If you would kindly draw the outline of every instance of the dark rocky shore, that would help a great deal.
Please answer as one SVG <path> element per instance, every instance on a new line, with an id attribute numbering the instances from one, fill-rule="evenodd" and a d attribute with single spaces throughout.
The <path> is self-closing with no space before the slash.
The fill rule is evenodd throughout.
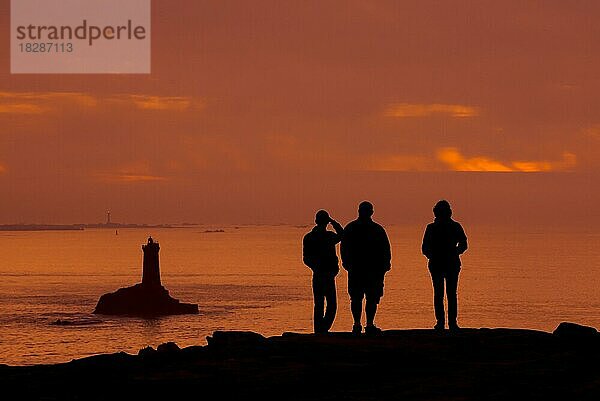
<path id="1" fill-rule="evenodd" d="M 321 335 L 285 334 L 281 336 L 266 338 L 258 334 L 245 332 L 217 332 L 208 339 L 208 345 L 180 349 L 173 343 L 164 344 L 156 350 L 149 348 L 141 350 L 139 355 L 117 354 L 96 356 L 52 366 L 12 367 L 0 366 L 0 387 L 5 394 L 14 394 L 20 399 L 66 400 L 152 399 L 156 400 L 189 399 L 368 400 L 396 399 L 409 400 L 548 400 L 553 399 L 576 400 L 600 400 L 600 335 L 593 329 L 564 326 L 554 334 L 529 330 L 503 329 L 465 329 L 457 333 L 437 332 L 430 330 L 390 330 L 377 337 L 355 336 L 348 333 Z"/>

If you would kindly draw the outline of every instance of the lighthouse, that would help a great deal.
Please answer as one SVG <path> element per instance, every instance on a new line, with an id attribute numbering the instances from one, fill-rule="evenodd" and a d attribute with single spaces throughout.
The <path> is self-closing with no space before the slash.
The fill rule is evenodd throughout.
<path id="1" fill-rule="evenodd" d="M 159 250 L 160 248 L 158 242 L 155 242 L 152 237 L 149 237 L 146 245 L 142 245 L 143 255 L 143 266 L 142 285 L 148 287 L 160 287 L 161 285 L 159 261 Z"/>
<path id="2" fill-rule="evenodd" d="M 142 245 L 143 255 L 143 261 L 142 282 L 129 287 L 121 288 L 114 292 L 105 294 L 101 296 L 94 311 L 95 314 L 118 315 L 149 317 L 184 314 L 198 314 L 198 304 L 183 303 L 169 295 L 169 291 L 161 285 L 159 262 L 159 244 L 149 237 L 146 244 Z"/>

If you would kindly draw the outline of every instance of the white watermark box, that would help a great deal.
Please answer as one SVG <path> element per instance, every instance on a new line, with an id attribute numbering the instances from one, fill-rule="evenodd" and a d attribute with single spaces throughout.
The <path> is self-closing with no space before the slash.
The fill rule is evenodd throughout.
<path id="1" fill-rule="evenodd" d="M 11 0 L 11 73 L 124 73 L 149 74 L 151 70 L 151 0 Z"/>

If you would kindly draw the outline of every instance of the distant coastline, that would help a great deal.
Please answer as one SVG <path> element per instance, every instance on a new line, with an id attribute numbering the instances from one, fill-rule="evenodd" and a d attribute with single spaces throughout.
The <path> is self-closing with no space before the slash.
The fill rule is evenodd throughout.
<path id="1" fill-rule="evenodd" d="M 14 225 L 0 225 L 0 231 L 63 231 L 82 230 L 85 228 L 81 225 L 50 225 L 28 224 L 16 224 Z"/>
<path id="2" fill-rule="evenodd" d="M 0 225 L 0 231 L 81 231 L 87 229 L 111 229 L 134 228 L 185 228 L 194 227 L 197 225 L 195 224 L 186 223 L 177 225 L 175 224 L 159 224 L 155 225 L 145 224 L 123 223 L 98 223 L 94 224 L 73 224 L 69 225 L 59 224 L 14 224 Z"/>

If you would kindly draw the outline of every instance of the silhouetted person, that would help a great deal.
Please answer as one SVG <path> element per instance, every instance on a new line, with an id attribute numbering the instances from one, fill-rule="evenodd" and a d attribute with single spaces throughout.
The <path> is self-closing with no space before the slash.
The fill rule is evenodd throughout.
<path id="1" fill-rule="evenodd" d="M 449 203 L 445 200 L 441 200 L 434 206 L 433 211 L 435 218 L 433 223 L 428 224 L 424 234 L 422 249 L 423 254 L 429 259 L 428 266 L 432 279 L 434 291 L 434 302 L 435 314 L 437 322 L 434 328 L 438 330 L 444 330 L 445 326 L 444 293 L 444 285 L 445 283 L 448 306 L 448 325 L 451 330 L 459 329 L 457 322 L 457 290 L 459 273 L 461 268 L 460 255 L 464 253 L 468 248 L 466 235 L 461 225 L 452 219 L 452 211 Z"/>
<path id="2" fill-rule="evenodd" d="M 343 231 L 342 226 L 330 217 L 326 211 L 321 210 L 316 213 L 315 221 L 316 225 L 303 239 L 303 261 L 313 272 L 312 284 L 314 299 L 314 333 L 323 333 L 328 332 L 334 321 L 337 308 L 337 299 L 335 278 L 339 271 L 339 265 L 335 247 L 341 240 Z M 331 224 L 335 232 L 327 230 L 327 224 Z"/>
<path id="3" fill-rule="evenodd" d="M 376 334 L 382 331 L 374 325 L 374 319 L 380 299 L 383 295 L 384 279 L 385 273 L 391 269 L 391 253 L 390 244 L 385 229 L 371 219 L 374 211 L 372 204 L 365 201 L 360 204 L 358 210 L 358 218 L 350 223 L 345 227 L 341 247 L 342 266 L 348 271 L 348 290 L 351 300 L 351 309 L 354 321 L 352 332 L 358 334 L 362 332 L 361 322 L 363 298 L 366 298 L 365 312 L 366 316 L 366 323 L 365 332 L 369 334 Z"/>

